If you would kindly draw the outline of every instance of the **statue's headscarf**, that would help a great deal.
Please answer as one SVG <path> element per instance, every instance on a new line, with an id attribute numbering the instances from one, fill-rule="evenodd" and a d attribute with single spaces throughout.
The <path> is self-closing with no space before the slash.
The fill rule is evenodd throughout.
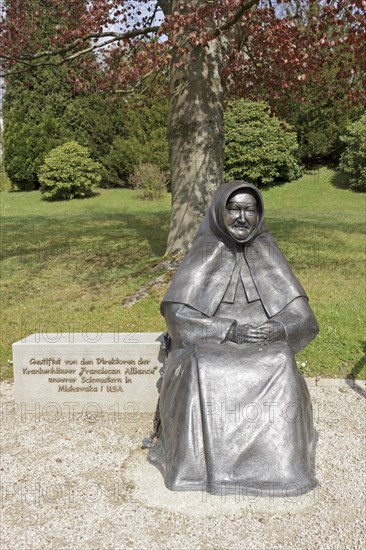
<path id="1" fill-rule="evenodd" d="M 170 302 L 186 304 L 208 316 L 213 316 L 232 282 L 232 276 L 236 277 L 239 258 L 243 254 L 241 273 L 244 286 L 249 301 L 260 299 L 268 316 L 272 317 L 279 312 L 294 299 L 300 296 L 308 297 L 266 227 L 264 221 L 263 199 L 259 190 L 252 184 L 240 180 L 236 180 L 221 185 L 215 194 L 198 231 L 191 248 L 183 260 L 162 301 L 161 310 L 164 315 L 164 304 Z M 230 234 L 224 221 L 225 207 L 231 195 L 239 191 L 243 193 L 249 193 L 256 198 L 258 217 L 257 225 L 244 242 L 238 243 Z"/>

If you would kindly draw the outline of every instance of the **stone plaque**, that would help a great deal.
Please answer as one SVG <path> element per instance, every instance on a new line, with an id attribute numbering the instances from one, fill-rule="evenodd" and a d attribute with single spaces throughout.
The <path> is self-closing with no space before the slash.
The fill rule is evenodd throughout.
<path id="1" fill-rule="evenodd" d="M 36 333 L 13 344 L 14 389 L 16 404 L 25 406 L 30 413 L 32 405 L 35 412 L 39 412 L 41 406 L 57 412 L 68 412 L 72 406 L 74 410 L 89 408 L 105 412 L 155 412 L 158 396 L 156 384 L 160 376 L 159 371 L 163 365 L 164 353 L 160 346 L 163 339 L 161 333 Z"/>

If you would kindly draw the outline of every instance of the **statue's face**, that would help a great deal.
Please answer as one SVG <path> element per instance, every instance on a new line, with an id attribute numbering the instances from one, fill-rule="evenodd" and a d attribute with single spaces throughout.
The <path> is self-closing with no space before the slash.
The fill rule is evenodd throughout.
<path id="1" fill-rule="evenodd" d="M 245 241 L 250 235 L 256 227 L 258 219 L 257 206 L 257 202 L 254 196 L 250 194 L 239 191 L 231 196 L 226 204 L 224 217 L 225 223 L 229 233 L 236 241 L 241 242 Z"/>

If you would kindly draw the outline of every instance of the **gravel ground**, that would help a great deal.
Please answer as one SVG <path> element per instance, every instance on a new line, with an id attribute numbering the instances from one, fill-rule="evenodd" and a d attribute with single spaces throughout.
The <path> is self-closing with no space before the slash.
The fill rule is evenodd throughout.
<path id="1" fill-rule="evenodd" d="M 292 499 L 261 497 L 210 496 L 205 493 L 174 493 L 165 489 L 159 472 L 146 462 L 146 451 L 140 449 L 141 440 L 151 429 L 151 416 L 146 414 L 118 418 L 75 415 L 60 419 L 49 409 L 47 414 L 26 414 L 14 406 L 12 384 L 2 383 L 0 389 L 2 408 L 2 502 L 1 549 L 121 549 L 125 548 L 214 549 L 360 549 L 366 547 L 365 525 L 366 495 L 364 462 L 365 454 L 364 430 L 366 416 L 364 383 L 352 389 L 347 387 L 310 387 L 318 436 L 316 459 L 319 487 L 307 495 Z"/>

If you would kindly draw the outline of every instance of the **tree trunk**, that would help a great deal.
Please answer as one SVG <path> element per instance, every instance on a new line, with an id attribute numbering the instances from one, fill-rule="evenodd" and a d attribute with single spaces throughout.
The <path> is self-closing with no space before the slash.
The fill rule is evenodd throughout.
<path id="1" fill-rule="evenodd" d="M 169 149 L 171 173 L 172 208 L 167 248 L 167 253 L 188 249 L 194 237 L 199 224 L 210 202 L 212 195 L 222 182 L 223 174 L 224 136 L 223 109 L 223 95 L 219 71 L 221 48 L 218 40 L 214 40 L 207 47 L 201 46 L 191 49 L 183 59 L 176 55 L 171 64 L 169 98 L 170 102 L 169 117 Z M 202 0 L 197 0 L 195 4 L 203 4 Z M 186 63 L 180 65 L 181 60 Z"/>

